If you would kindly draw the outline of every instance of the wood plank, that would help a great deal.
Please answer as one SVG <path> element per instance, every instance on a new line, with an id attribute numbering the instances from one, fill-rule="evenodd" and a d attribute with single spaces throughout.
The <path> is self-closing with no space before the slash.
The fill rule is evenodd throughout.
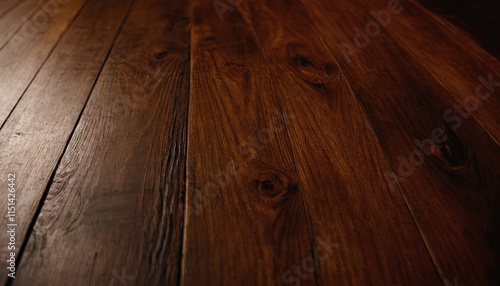
<path id="1" fill-rule="evenodd" d="M 307 12 L 307 7 L 299 1 L 273 1 L 267 0 L 251 4 L 252 18 L 268 61 L 274 69 L 270 75 L 293 92 L 282 89 L 283 104 L 287 111 L 298 116 L 297 124 L 291 125 L 290 132 L 300 175 L 306 205 L 316 236 L 330 236 L 341 244 L 341 250 L 319 266 L 318 285 L 391 285 L 395 284 L 416 285 L 437 285 L 439 277 L 402 196 L 398 193 L 392 193 L 382 174 L 391 171 L 388 164 L 366 117 L 337 61 L 323 41 L 313 19 Z"/>
<path id="2" fill-rule="evenodd" d="M 0 29 L 0 49 L 2 49 L 6 44 L 18 31 L 26 22 L 32 24 L 29 31 L 26 31 L 27 34 L 33 33 L 42 26 L 43 22 L 38 20 L 32 21 L 33 17 L 37 15 L 43 16 L 42 8 L 50 0 L 27 0 L 14 8 L 10 11 L 0 18 L 0 27 L 9 27 Z M 37 28 L 36 24 L 41 25 Z"/>
<path id="3" fill-rule="evenodd" d="M 498 37 L 498 28 L 500 25 L 500 2 L 493 0 L 477 0 L 473 1 L 469 0 L 442 0 L 438 1 L 432 0 L 419 0 L 418 2 L 425 6 L 436 14 L 445 18 L 452 23 L 471 34 L 481 45 L 498 59 L 500 55 L 500 40 Z"/>
<path id="4" fill-rule="evenodd" d="M 27 246 L 15 285 L 177 285 L 179 278 L 183 221 L 183 210 L 177 207 L 184 201 L 188 98 L 189 94 L 189 37 L 186 1 L 145 0 L 136 2 L 101 74 L 57 171 Z"/>
<path id="5" fill-rule="evenodd" d="M 0 18 L 1 18 L 12 10 L 16 7 L 28 0 L 4 0 L 0 2 Z"/>
<path id="6" fill-rule="evenodd" d="M 294 264 L 312 255 L 315 241 L 300 191 L 297 191 L 297 174 L 286 126 L 294 115 L 284 114 L 279 101 L 272 95 L 277 93 L 275 83 L 269 78 L 268 67 L 259 49 L 258 39 L 249 25 L 252 21 L 247 11 L 232 11 L 220 19 L 211 1 L 193 1 L 192 13 L 191 52 L 192 57 L 188 152 L 186 217 L 181 285 L 270 285 L 281 284 L 282 275 Z M 315 285 L 315 278 L 311 277 L 302 285 Z"/>
<path id="7" fill-rule="evenodd" d="M 373 127 L 398 179 L 394 180 L 391 173 L 386 176 L 393 186 L 400 186 L 426 242 L 443 281 L 453 281 L 456 277 L 461 285 L 497 285 L 500 281 L 498 276 L 499 234 L 498 216 L 500 180 L 500 147 L 465 110 L 452 110 L 458 103 L 448 91 L 404 49 L 387 34 L 382 33 L 365 42 L 365 48 L 358 48 L 359 52 L 345 55 L 341 45 L 354 44 L 355 27 L 364 27 L 374 19 L 363 3 L 348 1 L 323 1 L 308 2 L 312 14 L 322 28 L 322 34 L 350 82 L 354 92 L 361 103 Z M 400 15 L 393 13 L 392 17 L 404 17 L 405 10 Z M 396 4 L 394 11 L 400 10 Z M 387 10 L 387 6 L 379 8 Z"/>
<path id="8" fill-rule="evenodd" d="M 91 91 L 99 72 L 108 53 L 127 10 L 127 6 L 122 0 L 106 1 L 90 0 L 78 18 L 59 44 L 33 82 L 0 132 L 0 174 L 16 173 L 17 180 L 16 207 L 17 212 L 16 251 L 21 247 L 44 192 Z M 1 232 L 1 243 L 7 245 L 7 232 Z M 7 268 L 3 267 L 0 272 L 2 279 L 7 279 Z M 7 201 L 3 199 L 0 203 L 0 209 L 7 209 Z M 3 175 L 0 181 L 3 186 L 7 186 L 7 177 Z M 2 257 L 7 257 L 7 248 L 1 248 L 0 253 Z M 0 219 L 1 225 L 7 225 L 7 218 L 3 215 Z"/>
<path id="9" fill-rule="evenodd" d="M 293 283 L 297 285 L 340 285 L 393 284 L 398 281 L 418 285 L 439 283 L 439 278 L 400 193 L 391 193 L 382 176 L 390 169 L 363 113 L 331 54 L 321 40 L 312 20 L 304 13 L 305 7 L 297 1 L 264 1 L 242 2 L 236 9 L 224 12 L 222 22 L 211 2 L 199 0 L 193 5 L 192 70 L 188 156 L 188 186 L 182 285 L 278 285 Z M 289 118 L 279 134 L 265 144 L 256 138 L 271 124 L 273 107 Z M 227 177 L 218 183 L 216 175 Z M 325 241 L 331 242 L 330 246 L 324 247 Z M 315 270 L 310 263 L 317 263 Z"/>
<path id="10" fill-rule="evenodd" d="M 9 115 L 43 64 L 76 16 L 83 6 L 84 0 L 76 0 L 60 6 L 58 12 L 54 17 L 50 17 L 46 25 L 46 31 L 42 33 L 35 33 L 33 37 L 27 38 L 23 31 L 29 28 L 29 23 L 25 24 L 21 29 L 0 52 L 0 98 L 2 103 L 0 106 L 0 127 L 4 124 Z"/>
<path id="11" fill-rule="evenodd" d="M 406 49 L 416 62 L 422 65 L 424 69 L 431 73 L 465 108 L 491 135 L 496 141 L 500 143 L 500 122 L 498 118 L 498 110 L 500 110 L 500 97 L 491 95 L 500 90 L 498 85 L 475 90 L 480 83 L 479 76 L 487 81 L 491 77 L 495 83 L 500 82 L 500 62 L 494 57 L 484 50 L 474 41 L 457 28 L 447 25 L 424 11 L 420 5 L 405 2 L 404 15 L 395 16 L 386 28 L 387 32 L 400 43 Z M 387 0 L 379 0 L 366 3 L 367 8 L 377 12 L 387 6 Z M 484 94 L 485 98 L 480 100 L 478 106 L 469 102 L 471 96 L 480 96 Z"/>

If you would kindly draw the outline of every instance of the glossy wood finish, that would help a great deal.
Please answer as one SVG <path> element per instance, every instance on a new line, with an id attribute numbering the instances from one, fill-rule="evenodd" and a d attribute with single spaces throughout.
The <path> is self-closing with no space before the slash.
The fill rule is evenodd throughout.
<path id="1" fill-rule="evenodd" d="M 430 9 L 430 2 L 383 0 L 358 1 L 306 0 L 213 1 L 195 0 L 43 0 L 11 0 L 0 2 L 0 184 L 8 190 L 8 173 L 16 172 L 16 279 L 8 279 L 8 269 L 2 266 L 0 272 L 4 285 L 476 285 L 500 284 L 500 165 L 500 130 L 499 119 L 500 65 L 492 43 L 498 41 L 493 33 L 480 32 L 447 17 L 457 9 Z M 0 234 L 2 261 L 7 262 L 9 233 Z M 1 199 L 0 209 L 7 210 L 7 200 Z M 476 3 L 473 11 L 488 9 Z M 486 13 L 488 22 L 495 21 L 492 13 Z M 1 217 L 1 226 L 7 226 L 7 217 Z"/>

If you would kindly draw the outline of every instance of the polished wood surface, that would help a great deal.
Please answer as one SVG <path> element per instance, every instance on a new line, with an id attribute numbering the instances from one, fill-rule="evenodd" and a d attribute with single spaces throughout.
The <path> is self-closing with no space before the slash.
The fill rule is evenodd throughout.
<path id="1" fill-rule="evenodd" d="M 480 27 L 496 22 L 497 5 L 487 0 L 472 4 L 464 0 L 452 9 L 446 1 L 348 0 L 214 0 L 7 0 L 0 2 L 0 171 L 2 219 L 0 284 L 9 285 L 475 285 L 500 285 L 500 122 L 500 63 L 498 59 L 498 34 Z M 474 26 L 479 10 L 486 16 Z M 9 257 L 15 257 L 15 268 L 9 269 Z M 15 250 L 7 248 L 15 237 Z"/>

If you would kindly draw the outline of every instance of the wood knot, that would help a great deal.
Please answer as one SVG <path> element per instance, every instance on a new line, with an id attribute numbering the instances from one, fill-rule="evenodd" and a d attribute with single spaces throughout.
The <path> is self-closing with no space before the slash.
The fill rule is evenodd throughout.
<path id="1" fill-rule="evenodd" d="M 160 52 L 155 54 L 155 59 L 159 59 L 158 60 L 165 58 L 167 55 L 167 51 L 163 51 L 165 52 Z"/>
<path id="2" fill-rule="evenodd" d="M 150 46 L 148 48 L 146 52 L 149 62 L 153 63 L 161 60 L 165 60 L 169 58 L 176 57 L 182 58 L 186 52 L 184 45 L 179 41 L 171 41 L 167 42 L 160 42 L 154 43 Z"/>
<path id="3" fill-rule="evenodd" d="M 468 157 L 468 153 L 467 149 L 455 133 L 449 128 L 445 128 L 444 135 L 442 142 L 434 140 L 428 140 L 429 142 L 426 147 L 428 153 L 439 166 L 450 172 L 455 174 L 464 172 L 469 161 Z"/>
<path id="4" fill-rule="evenodd" d="M 441 122 L 437 125 L 440 126 L 432 131 L 433 137 L 415 141 L 419 149 L 430 158 L 433 163 L 457 179 L 456 175 L 462 179 L 459 180 L 463 183 L 478 186 L 482 181 L 475 157 L 474 150 L 468 148 L 462 141 L 454 131 L 452 127 L 449 126 L 445 123 Z"/>
<path id="5" fill-rule="evenodd" d="M 294 72 L 303 79 L 312 85 L 318 88 L 324 89 L 333 78 L 337 76 L 339 72 L 339 68 L 334 64 L 324 60 L 321 60 L 321 56 L 317 53 L 315 53 L 305 46 L 297 43 L 293 43 L 286 46 L 285 51 L 286 62 L 291 66 Z"/>
<path id="6" fill-rule="evenodd" d="M 308 58 L 301 55 L 299 55 L 293 60 L 296 60 L 299 65 L 303 67 L 309 67 L 313 65 L 313 64 Z"/>
<path id="7" fill-rule="evenodd" d="M 290 197 L 297 193 L 298 189 L 297 185 L 290 182 L 289 177 L 282 173 L 278 171 L 274 170 L 260 172 L 256 175 L 253 183 L 254 187 L 257 191 L 256 194 L 258 198 L 261 202 L 274 208 L 278 207 L 288 201 Z"/>

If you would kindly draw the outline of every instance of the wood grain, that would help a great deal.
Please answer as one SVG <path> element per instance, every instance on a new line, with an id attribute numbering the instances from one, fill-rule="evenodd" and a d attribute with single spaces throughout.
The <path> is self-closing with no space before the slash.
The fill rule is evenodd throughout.
<path id="1" fill-rule="evenodd" d="M 32 219 L 36 212 L 47 185 L 85 104 L 98 74 L 106 57 L 127 9 L 127 5 L 118 0 L 105 2 L 90 1 L 45 64 L 0 132 L 0 173 L 5 174 L 15 172 L 17 176 L 17 196 L 18 226 L 16 234 L 19 248 L 26 235 Z M 7 233 L 2 231 L 1 240 L 2 244 L 7 245 Z M 0 205 L 1 209 L 7 209 L 7 200 L 1 200 Z M 2 279 L 8 277 L 4 266 L 0 272 Z M 7 177 L 2 175 L 1 184 L 6 187 Z M 3 215 L 0 219 L 1 225 L 6 225 L 7 219 Z M 0 254 L 6 258 L 7 248 L 1 248 Z"/>
<path id="2" fill-rule="evenodd" d="M 65 5 L 60 5 L 57 13 L 49 17 L 43 32 L 34 33 L 29 37 L 25 34 L 26 29 L 30 29 L 31 23 L 26 23 L 0 51 L 0 78 L 2 79 L 0 83 L 0 98 L 2 103 L 0 106 L 0 127 L 4 124 L 10 113 L 24 93 L 45 61 L 52 52 L 58 42 L 67 30 L 82 7 L 84 2 L 83 0 L 69 2 Z"/>
<path id="3" fill-rule="evenodd" d="M 492 0 L 478 0 L 474 1 L 468 0 L 457 0 L 453 1 L 449 0 L 419 0 L 419 2 L 443 18 L 458 26 L 463 30 L 472 35 L 474 39 L 493 55 L 499 58 L 500 54 L 500 40 L 498 37 L 498 28 L 500 25 L 500 2 Z"/>
<path id="4" fill-rule="evenodd" d="M 455 101 L 460 102 L 465 108 L 497 142 L 500 142 L 500 122 L 497 114 L 500 109 L 500 97 L 494 95 L 500 91 L 499 83 L 500 79 L 500 62 L 459 29 L 448 24 L 425 12 L 422 7 L 413 3 L 405 2 L 403 15 L 394 16 L 392 21 L 386 28 L 387 33 L 396 40 L 407 50 L 414 60 L 418 63 L 444 86 L 455 99 Z M 367 9 L 378 11 L 387 6 L 387 1 L 383 0 L 366 2 Z M 491 77 L 493 86 L 484 87 L 481 81 L 489 81 Z M 479 105 L 472 104 L 471 97 L 480 97 Z"/>
<path id="5" fill-rule="evenodd" d="M 262 1 L 251 5 L 253 22 L 267 59 L 273 68 L 271 76 L 279 82 L 281 97 L 286 110 L 300 118 L 291 125 L 290 132 L 306 205 L 316 237 L 330 237 L 340 244 L 340 248 L 321 264 L 317 273 L 319 285 L 387 285 L 399 280 L 411 285 L 437 284 L 439 279 L 405 202 L 399 192 L 392 193 L 382 175 L 390 170 L 371 127 L 346 78 L 337 61 L 323 41 L 313 19 L 306 12 L 308 8 L 299 1 Z M 421 266 L 418 270 L 413 267 L 414 262 Z M 399 241 L 406 241 L 404 246 Z"/>
<path id="6" fill-rule="evenodd" d="M 340 65 L 362 105 L 397 176 L 397 181 L 388 178 L 394 186 L 401 187 L 443 280 L 453 281 L 455 277 L 465 285 L 496 285 L 498 281 L 498 217 L 499 161 L 500 149 L 496 143 L 464 109 L 453 111 L 453 106 L 459 104 L 450 93 L 427 71 L 411 59 L 411 55 L 387 34 L 382 33 L 370 40 L 368 46 L 346 58 L 340 45 L 344 43 L 352 43 L 356 33 L 354 27 L 363 27 L 374 19 L 367 9 L 359 2 L 339 1 L 334 2 L 320 1 L 311 5 L 311 12 L 321 27 L 325 39 L 333 53 L 338 57 Z M 404 12 L 393 17 L 404 17 Z"/>
<path id="7" fill-rule="evenodd" d="M 32 21 L 33 17 L 37 15 L 43 15 L 39 12 L 42 8 L 49 0 L 28 0 L 15 7 L 11 10 L 6 12 L 0 19 L 0 27 L 5 27 L 0 30 L 0 49 L 4 47 L 5 45 L 14 35 L 21 27 L 27 23 L 32 24 L 30 30 L 26 30 L 26 34 L 32 33 L 40 28 L 34 24 L 42 24 L 42 22 L 38 22 L 38 18 L 36 23 Z"/>
<path id="8" fill-rule="evenodd" d="M 288 136 L 288 124 L 294 115 L 284 113 L 276 94 L 278 86 L 270 78 L 268 66 L 259 49 L 258 39 L 250 26 L 252 20 L 248 11 L 233 11 L 221 14 L 223 18 L 219 17 L 210 1 L 193 1 L 191 12 L 193 21 L 191 37 L 191 91 L 189 121 L 186 218 L 181 285 L 270 285 L 281 284 L 282 275 L 293 265 L 312 255 L 314 239 L 297 180 L 296 168 Z M 315 285 L 315 277 L 310 277 L 303 285 Z"/>
<path id="9" fill-rule="evenodd" d="M 184 197 L 188 97 L 189 93 L 189 35 L 186 2 L 152 0 L 136 2 L 102 72 L 58 168 L 30 239 L 19 270 L 24 275 L 13 285 L 176 285 L 179 279 L 183 218 L 183 211 L 178 206 L 183 203 Z"/>
<path id="10" fill-rule="evenodd" d="M 499 108 L 500 70 L 497 49 L 495 4 L 490 0 L 467 1 L 387 0 L 354 1 L 344 0 L 166 0 L 5 0 L 0 2 L 0 188 L 8 189 L 7 174 L 16 172 L 17 260 L 16 279 L 7 280 L 7 267 L 0 270 L 3 285 L 243 285 L 500 285 L 500 128 L 497 112 Z M 8 233 L 1 232 L 0 244 L 7 245 Z M 0 247 L 1 260 L 8 258 L 7 247 Z M 1 199 L 0 209 L 6 210 L 8 200 Z M 8 223 L 2 216 L 0 226 Z"/>
<path id="11" fill-rule="evenodd" d="M 259 1 L 241 3 L 235 10 L 226 12 L 221 22 L 212 6 L 202 1 L 197 1 L 193 8 L 192 67 L 192 90 L 188 152 L 188 203 L 182 285 L 279 285 L 293 283 L 297 285 L 365 285 L 376 281 L 381 284 L 404 280 L 416 285 L 439 283 L 439 278 L 400 193 L 392 194 L 382 176 L 389 168 L 364 115 L 335 61 L 322 41 L 311 19 L 304 13 L 305 7 L 297 1 Z M 284 126 L 286 133 L 265 144 L 258 142 L 249 147 L 246 137 L 257 136 L 270 120 L 269 115 L 275 105 L 291 120 Z M 214 185 L 212 174 L 226 174 L 224 184 Z M 236 147 L 241 143 L 250 156 L 242 156 Z M 323 248 L 324 241 L 329 241 L 333 245 Z M 419 270 L 412 267 L 413 263 L 421 265 Z M 398 244 L 402 236 L 406 246 Z M 238 264 L 227 263 L 233 260 Z"/>

